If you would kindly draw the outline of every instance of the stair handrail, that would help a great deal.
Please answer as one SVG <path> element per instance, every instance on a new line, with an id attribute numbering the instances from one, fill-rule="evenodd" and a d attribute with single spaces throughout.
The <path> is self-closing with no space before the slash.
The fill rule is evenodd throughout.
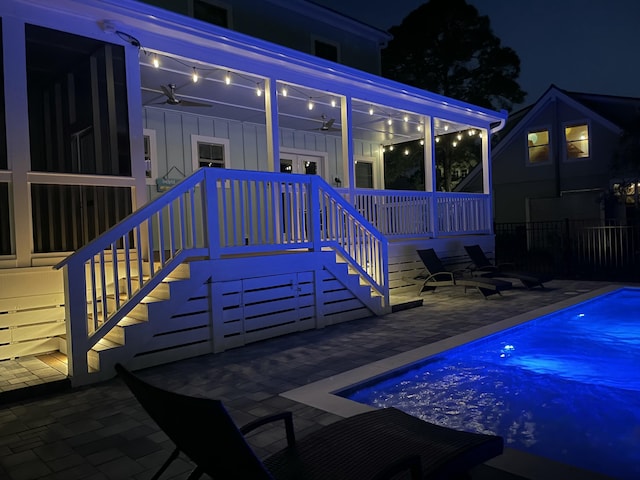
<path id="1" fill-rule="evenodd" d="M 113 328 L 179 264 L 192 256 L 211 259 L 240 252 L 307 248 L 319 251 L 324 247 L 330 247 L 340 254 L 383 299 L 385 305 L 389 305 L 387 254 L 388 240 L 346 200 L 319 176 L 209 168 L 201 168 L 54 266 L 55 269 L 63 269 L 67 315 L 67 344 L 69 359 L 69 373 L 79 385 L 88 372 L 87 352 Z M 273 237 L 264 245 L 238 244 L 237 237 L 246 232 L 237 230 L 239 224 L 252 223 L 261 208 L 269 208 L 269 227 Z M 252 204 L 252 195 L 270 196 L 269 202 L 257 207 Z M 149 275 L 143 276 L 143 259 L 149 260 Z"/>

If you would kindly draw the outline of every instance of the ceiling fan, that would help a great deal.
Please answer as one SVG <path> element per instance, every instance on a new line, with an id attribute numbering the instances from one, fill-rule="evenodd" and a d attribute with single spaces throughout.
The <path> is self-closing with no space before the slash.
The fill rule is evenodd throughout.
<path id="1" fill-rule="evenodd" d="M 335 123 L 335 118 L 332 118 L 328 119 L 325 114 L 322 114 L 321 117 L 322 124 L 320 127 L 310 130 L 319 131 L 341 131 L 341 129 L 333 127 L 334 121 Z"/>
<path id="2" fill-rule="evenodd" d="M 204 103 L 185 100 L 178 98 L 175 93 L 176 85 L 174 84 L 169 84 L 167 85 L 161 85 L 162 91 L 167 98 L 162 104 L 185 106 L 202 107 L 211 107 L 211 104 Z"/>

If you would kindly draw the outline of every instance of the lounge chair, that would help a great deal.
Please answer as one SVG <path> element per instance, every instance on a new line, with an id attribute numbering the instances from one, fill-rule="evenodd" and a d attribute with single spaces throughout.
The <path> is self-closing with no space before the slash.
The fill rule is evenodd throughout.
<path id="1" fill-rule="evenodd" d="M 426 249 L 422 250 L 417 250 L 418 254 L 422 261 L 426 270 L 426 275 L 417 277 L 416 279 L 423 281 L 420 294 L 426 291 L 435 291 L 437 287 L 448 286 L 461 286 L 465 288 L 465 293 L 468 288 L 473 288 L 477 290 L 486 298 L 495 294 L 501 295 L 502 291 L 512 288 L 512 284 L 507 281 L 490 278 L 480 277 L 464 277 L 464 270 L 450 271 L 446 269 L 433 249 Z"/>
<path id="2" fill-rule="evenodd" d="M 464 247 L 472 262 L 472 272 L 486 278 L 506 278 L 518 280 L 527 288 L 532 288 L 536 286 L 544 287 L 544 283 L 553 280 L 551 275 L 511 270 L 514 264 L 500 264 L 496 265 L 490 262 L 482 249 L 479 245 L 469 245 Z"/>
<path id="3" fill-rule="evenodd" d="M 195 469 L 188 478 L 195 479 L 204 474 L 225 480 L 242 479 L 354 480 L 395 478 L 399 473 L 410 472 L 413 479 L 437 479 L 460 478 L 470 469 L 502 453 L 504 440 L 498 436 L 459 431 L 425 422 L 394 408 L 379 409 L 337 421 L 314 432 L 299 440 L 295 438 L 291 412 L 284 412 L 258 419 L 241 428 L 237 427 L 220 400 L 188 396 L 168 391 L 146 383 L 118 363 L 115 369 L 145 410 L 175 445 L 175 450 L 152 479 L 157 479 L 182 452 L 196 465 Z M 250 431 L 274 421 L 283 421 L 288 446 L 264 460 L 258 458 L 245 438 Z"/>

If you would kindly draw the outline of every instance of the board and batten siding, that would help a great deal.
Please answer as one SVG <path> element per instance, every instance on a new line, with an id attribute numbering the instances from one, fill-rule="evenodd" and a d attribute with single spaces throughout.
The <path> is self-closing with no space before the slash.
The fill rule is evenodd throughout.
<path id="1" fill-rule="evenodd" d="M 143 114 L 144 128 L 155 131 L 158 176 L 163 176 L 174 167 L 187 176 L 193 172 L 191 135 L 196 135 L 217 138 L 228 139 L 230 144 L 227 168 L 246 170 L 263 171 L 267 170 L 267 150 L 266 129 L 264 125 L 246 122 L 240 122 L 189 113 L 146 107 Z M 335 177 L 343 178 L 342 138 L 338 136 L 288 129 L 280 129 L 280 149 L 309 154 L 316 152 L 326 154 L 328 159 L 323 177 L 332 184 Z M 379 159 L 379 145 L 354 139 L 354 155 Z M 153 185 L 149 192 L 152 198 L 158 195 Z M 174 171 L 169 175 L 173 178 L 178 173 Z"/>

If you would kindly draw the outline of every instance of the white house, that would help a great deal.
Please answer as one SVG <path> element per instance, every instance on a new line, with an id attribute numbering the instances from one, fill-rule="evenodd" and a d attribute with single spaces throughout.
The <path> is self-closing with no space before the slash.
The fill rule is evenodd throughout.
<path id="1" fill-rule="evenodd" d="M 489 135 L 503 126 L 507 115 L 399 84 L 362 71 L 139 2 L 128 0 L 5 0 L 0 4 L 4 107 L 0 163 L 0 323 L 0 360 L 58 350 L 68 355 L 69 376 L 76 385 L 112 376 L 113 363 L 121 360 L 134 368 L 230 348 L 277 335 L 387 313 L 395 295 L 416 289 L 409 280 L 420 265 L 415 249 L 432 246 L 445 257 L 461 254 L 464 241 L 493 247 Z M 476 135 L 483 173 L 478 193 L 436 192 L 435 142 L 459 135 Z M 384 191 L 385 151 L 418 149 L 423 160 L 425 191 Z"/>

